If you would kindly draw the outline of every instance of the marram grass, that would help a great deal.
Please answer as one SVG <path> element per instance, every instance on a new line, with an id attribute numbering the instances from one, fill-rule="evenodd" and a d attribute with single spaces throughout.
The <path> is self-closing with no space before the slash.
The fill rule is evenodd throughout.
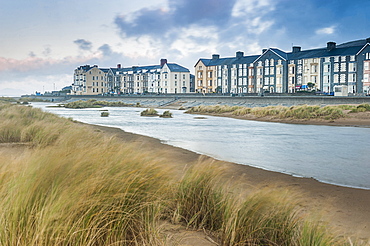
<path id="1" fill-rule="evenodd" d="M 370 106 L 367 104 L 362 104 L 356 107 L 347 105 L 329 106 L 322 107 L 318 106 L 303 105 L 287 107 L 283 106 L 278 106 L 256 107 L 252 108 L 236 106 L 217 105 L 213 106 L 199 106 L 193 107 L 186 111 L 186 113 L 205 114 L 215 114 L 220 115 L 229 113 L 236 116 L 252 115 L 258 117 L 271 117 L 281 119 L 297 119 L 301 120 L 310 119 L 316 119 L 333 120 L 341 118 L 346 117 L 345 113 L 342 111 L 351 109 L 351 112 L 364 112 L 370 110 Z"/>
<path id="2" fill-rule="evenodd" d="M 207 230 L 220 245 L 350 245 L 347 241 L 330 233 L 327 228 L 318 223 L 308 222 L 300 213 L 294 197 L 287 190 L 275 189 L 248 191 L 248 195 L 242 194 L 232 186 L 228 185 L 223 176 L 223 169 L 211 161 L 203 160 L 191 165 L 180 180 L 171 171 L 168 164 L 158 155 L 148 151 L 143 152 L 136 144 L 126 144 L 97 132 L 90 128 L 39 110 L 24 106 L 0 106 L 0 136 L 8 142 L 30 142 L 33 148 L 25 149 L 23 154 L 16 157 L 0 156 L 0 245 L 8 246 L 59 245 L 171 245 L 162 232 L 161 221 L 165 219 L 177 223 L 181 223 L 189 228 Z"/>

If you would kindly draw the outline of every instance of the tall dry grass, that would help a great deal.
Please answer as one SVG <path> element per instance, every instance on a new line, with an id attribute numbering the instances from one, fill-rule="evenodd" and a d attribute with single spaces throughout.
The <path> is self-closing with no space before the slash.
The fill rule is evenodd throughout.
<path id="1" fill-rule="evenodd" d="M 256 107 L 252 108 L 236 106 L 223 106 L 217 105 L 215 106 L 200 106 L 194 107 L 189 109 L 186 113 L 211 114 L 215 114 L 220 115 L 227 113 L 231 113 L 232 115 L 239 116 L 252 115 L 258 117 L 270 117 L 284 119 L 290 118 L 291 119 L 319 119 L 332 120 L 340 118 L 345 117 L 343 110 L 347 109 L 343 105 L 339 106 L 327 106 L 323 107 L 317 106 L 303 105 L 288 107 L 282 106 L 278 106 Z M 357 112 L 362 110 L 366 110 L 366 106 L 358 106 Z M 355 109 L 352 109 L 352 112 L 355 112 Z"/>
<path id="2" fill-rule="evenodd" d="M 4 228 L 0 229 L 0 245 L 163 245 L 163 239 L 159 234 L 158 222 L 163 210 L 165 195 L 168 183 L 167 170 L 153 156 L 149 157 L 139 151 L 135 151 L 135 146 L 125 146 L 114 139 L 108 138 L 89 129 L 49 114 L 39 117 L 39 110 L 28 107 L 12 107 L 12 116 L 5 108 L 5 111 L 16 127 L 30 128 L 38 125 L 49 124 L 51 129 L 58 134 L 52 143 L 48 140 L 50 132 L 46 131 L 35 130 L 38 134 L 29 135 L 29 141 L 50 142 L 46 145 L 39 146 L 27 155 L 21 156 L 15 160 L 1 160 L 0 190 L 0 225 Z M 15 123 L 24 121 L 20 120 L 13 115 L 23 116 L 35 115 L 34 119 L 28 121 L 29 125 Z M 20 132 L 31 132 L 25 129 Z"/>
<path id="3" fill-rule="evenodd" d="M 175 191 L 176 202 L 174 206 L 172 219 L 176 221 L 183 221 L 189 228 L 209 230 L 221 245 L 271 245 L 302 246 L 321 245 L 325 246 L 334 245 L 351 245 L 345 239 L 338 237 L 331 233 L 329 228 L 317 222 L 309 222 L 300 210 L 294 191 L 276 188 L 258 189 L 247 194 L 240 194 L 235 187 L 228 185 L 222 176 L 223 169 L 211 162 L 201 162 L 187 171 Z"/>
<path id="4" fill-rule="evenodd" d="M 291 195 L 285 190 L 277 189 L 250 191 L 248 195 L 241 195 L 238 191 L 226 183 L 222 168 L 209 161 L 202 160 L 189 168 L 180 181 L 170 177 L 172 173 L 162 158 L 151 152 L 142 152 L 140 148 L 134 144 L 125 144 L 95 131 L 90 128 L 39 110 L 23 106 L 1 106 L 0 132 L 4 133 L 3 128 L 11 130 L 11 126 L 17 129 L 14 140 L 35 143 L 34 147 L 16 158 L 0 157 L 0 245 L 62 245 L 166 245 L 166 239 L 161 232 L 160 220 L 169 218 L 174 223 L 183 223 L 189 228 L 204 229 L 213 234 L 220 245 L 348 245 L 344 241 L 328 232 L 321 224 L 312 223 L 300 216 L 298 207 Z M 8 141 L 13 140 L 8 137 L 2 137 Z"/>

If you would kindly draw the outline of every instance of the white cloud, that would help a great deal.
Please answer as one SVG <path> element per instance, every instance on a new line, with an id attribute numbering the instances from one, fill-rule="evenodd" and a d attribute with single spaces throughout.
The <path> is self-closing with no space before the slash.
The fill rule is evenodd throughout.
<path id="1" fill-rule="evenodd" d="M 256 15 L 256 14 L 260 15 L 271 11 L 274 10 L 274 2 L 270 0 L 237 0 L 232 10 L 232 16 L 235 17 L 243 17 L 248 16 L 252 14 Z"/>
<path id="2" fill-rule="evenodd" d="M 336 26 L 329 26 L 331 27 L 327 27 L 319 29 L 316 30 L 316 34 L 322 35 L 322 34 L 326 35 L 333 34 L 335 32 Z"/>
<path id="3" fill-rule="evenodd" d="M 182 28 L 180 31 L 180 35 L 178 35 L 176 40 L 171 44 L 171 49 L 179 52 L 182 56 L 186 56 L 194 54 L 192 53 L 205 52 L 215 52 L 216 50 L 218 39 L 217 28 L 213 27 L 203 27 L 196 25 L 192 25 L 187 28 Z"/>

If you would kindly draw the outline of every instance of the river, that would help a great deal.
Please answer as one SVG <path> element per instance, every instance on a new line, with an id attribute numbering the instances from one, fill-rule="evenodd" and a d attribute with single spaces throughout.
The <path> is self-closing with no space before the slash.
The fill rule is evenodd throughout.
<path id="1" fill-rule="evenodd" d="M 356 188 L 370 189 L 370 128 L 324 126 L 275 123 L 242 120 L 222 117 L 191 115 L 179 110 L 170 110 L 173 114 L 173 118 L 141 117 L 140 113 L 144 109 L 131 107 L 119 108 L 104 108 L 109 110 L 109 117 L 100 117 L 100 109 L 70 109 L 51 107 L 46 107 L 48 103 L 33 103 L 33 107 L 39 107 L 46 111 L 86 123 L 106 126 L 117 127 L 125 131 L 152 137 L 160 139 L 163 143 L 183 148 L 221 160 L 242 164 L 301 177 L 314 178 L 321 182 Z M 165 110 L 157 109 L 161 113 Z"/>

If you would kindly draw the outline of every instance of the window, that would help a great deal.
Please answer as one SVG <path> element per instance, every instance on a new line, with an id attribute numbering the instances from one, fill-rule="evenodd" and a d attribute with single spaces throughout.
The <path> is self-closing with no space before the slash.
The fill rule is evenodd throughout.
<path id="1" fill-rule="evenodd" d="M 174 79 L 177 79 L 177 74 L 175 74 L 174 77 Z"/>
<path id="2" fill-rule="evenodd" d="M 346 83 L 346 74 L 341 74 L 340 77 L 340 83 Z"/>
<path id="3" fill-rule="evenodd" d="M 183 79 L 186 79 L 186 75 L 184 73 L 183 75 Z"/>
<path id="4" fill-rule="evenodd" d="M 267 58 L 265 61 L 265 66 L 269 66 L 269 60 Z"/>
<path id="5" fill-rule="evenodd" d="M 334 74 L 334 83 L 338 83 L 339 81 L 339 75 L 338 74 Z"/>
<path id="6" fill-rule="evenodd" d="M 364 62 L 364 70 L 369 70 L 369 62 Z"/>
<path id="7" fill-rule="evenodd" d="M 342 64 L 341 62 L 340 71 L 344 72 L 345 70 L 346 72 L 346 64 L 344 61 Z"/>
<path id="8" fill-rule="evenodd" d="M 339 72 L 339 65 L 340 64 L 336 63 L 334 65 L 334 72 Z"/>
<path id="9" fill-rule="evenodd" d="M 350 61 L 355 61 L 355 56 L 353 55 L 354 56 L 350 56 Z"/>
<path id="10" fill-rule="evenodd" d="M 311 73 L 316 73 L 317 71 L 317 66 L 315 65 L 311 65 Z"/>
<path id="11" fill-rule="evenodd" d="M 101 82 L 101 86 L 104 86 L 104 82 Z"/>
<path id="12" fill-rule="evenodd" d="M 269 75 L 269 67 L 265 67 L 265 75 Z"/>
<path id="13" fill-rule="evenodd" d="M 265 77 L 265 85 L 269 85 L 269 77 Z"/>
<path id="14" fill-rule="evenodd" d="M 177 84 L 177 81 L 174 81 L 174 85 L 176 88 Z"/>
<path id="15" fill-rule="evenodd" d="M 341 59 L 342 63 L 344 61 L 346 61 L 346 56 L 342 56 Z"/>
<path id="16" fill-rule="evenodd" d="M 369 82 L 369 74 L 364 74 L 364 82 Z"/>
<path id="17" fill-rule="evenodd" d="M 324 72 L 326 73 L 330 72 L 330 64 L 326 64 L 325 66 L 324 64 Z"/>
<path id="18" fill-rule="evenodd" d="M 302 65 L 298 65 L 297 69 L 297 73 L 300 74 L 302 73 Z"/>
<path id="19" fill-rule="evenodd" d="M 353 74 L 349 74 L 348 77 L 348 82 L 356 82 L 356 75 L 354 72 Z"/>
<path id="20" fill-rule="evenodd" d="M 209 71 L 208 73 L 208 77 L 211 78 L 212 78 L 212 74 L 213 76 L 212 71 Z"/>
<path id="21" fill-rule="evenodd" d="M 317 83 L 317 76 L 311 76 L 311 82 L 315 84 Z"/>
<path id="22" fill-rule="evenodd" d="M 262 68 L 258 68 L 257 71 L 257 75 L 262 75 Z"/>
<path id="23" fill-rule="evenodd" d="M 202 66 L 199 66 L 199 70 L 202 70 L 203 69 Z"/>
<path id="24" fill-rule="evenodd" d="M 334 62 L 339 62 L 339 56 L 335 56 L 334 58 Z"/>
<path id="25" fill-rule="evenodd" d="M 95 82 L 92 82 L 92 86 L 95 86 Z"/>
<path id="26" fill-rule="evenodd" d="M 326 62 L 330 62 L 330 57 L 325 57 L 324 60 Z"/>

